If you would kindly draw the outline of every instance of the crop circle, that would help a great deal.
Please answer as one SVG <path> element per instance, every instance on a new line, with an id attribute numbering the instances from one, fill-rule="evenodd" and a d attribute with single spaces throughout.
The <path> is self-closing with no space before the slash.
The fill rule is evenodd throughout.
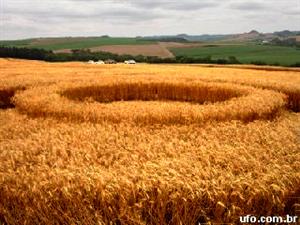
<path id="1" fill-rule="evenodd" d="M 91 83 L 82 84 L 78 83 L 72 84 L 68 83 L 55 85 L 51 86 L 46 89 L 42 88 L 36 88 L 26 91 L 15 98 L 16 105 L 19 110 L 33 116 L 50 116 L 59 119 L 63 119 L 82 122 L 112 122 L 116 123 L 123 122 L 131 122 L 141 124 L 184 124 L 201 123 L 209 121 L 224 121 L 235 120 L 250 121 L 261 118 L 273 118 L 276 114 L 286 103 L 285 96 L 276 92 L 237 85 L 212 82 L 190 81 L 163 82 L 157 81 L 131 81 L 121 80 L 113 82 Z"/>

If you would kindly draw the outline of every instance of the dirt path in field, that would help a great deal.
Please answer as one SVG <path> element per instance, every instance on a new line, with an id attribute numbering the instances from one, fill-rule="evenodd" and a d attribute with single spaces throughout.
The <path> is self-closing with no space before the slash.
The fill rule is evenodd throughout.
<path id="1" fill-rule="evenodd" d="M 135 55 L 154 56 L 159 56 L 157 57 L 165 58 L 174 57 L 174 56 L 165 46 L 158 44 L 152 44 L 148 45 L 114 45 L 95 47 L 89 49 L 93 52 L 104 51 L 122 55 L 123 54 Z"/>

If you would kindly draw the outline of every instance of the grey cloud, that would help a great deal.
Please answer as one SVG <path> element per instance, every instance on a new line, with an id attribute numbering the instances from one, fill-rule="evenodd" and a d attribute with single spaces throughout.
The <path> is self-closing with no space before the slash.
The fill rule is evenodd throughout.
<path id="1" fill-rule="evenodd" d="M 299 9 L 295 9 L 285 10 L 284 9 L 283 14 L 287 15 L 296 16 L 300 16 L 300 6 Z"/>
<path id="2" fill-rule="evenodd" d="M 117 4 L 132 5 L 138 8 L 144 8 L 150 10 L 156 9 L 175 10 L 180 10 L 178 11 L 187 10 L 196 10 L 204 8 L 212 7 L 217 6 L 221 4 L 220 1 L 216 0 L 184 0 L 186 1 L 180 0 L 129 0 L 103 0 L 100 2 L 108 2 L 112 4 Z M 98 0 L 66 0 L 64 1 L 75 2 L 99 2 Z"/>
<path id="3" fill-rule="evenodd" d="M 193 0 L 182 1 L 168 0 L 133 0 L 129 1 L 126 1 L 133 5 L 140 8 L 154 9 L 175 10 L 179 11 L 192 10 L 197 10 L 212 7 L 218 6 L 217 1 L 211 0 L 205 0 L 201 1 Z"/>
<path id="4" fill-rule="evenodd" d="M 187 33 L 192 34 L 215 33 L 233 33 L 244 32 L 254 29 L 264 32 L 265 31 L 289 29 L 298 30 L 300 29 L 299 25 L 295 22 L 299 16 L 300 6 L 299 0 L 208 0 L 0 0 L 0 39 L 6 38 L 15 39 L 20 37 L 45 36 L 60 36 L 108 34 L 114 36 L 127 36 L 168 34 Z"/>
<path id="5" fill-rule="evenodd" d="M 30 4 L 19 4 L 18 6 L 14 4 L 7 4 L 4 11 L 5 15 L 17 14 L 32 20 L 36 19 L 37 20 L 65 20 L 72 19 L 77 20 L 84 19 L 91 20 L 95 19 L 108 20 L 127 20 L 132 21 L 137 19 L 143 21 L 147 21 L 152 19 L 163 18 L 164 14 L 156 11 L 152 11 L 144 9 L 138 9 L 133 7 L 129 5 L 125 5 L 121 2 L 105 2 L 101 4 L 93 0 L 92 1 L 84 2 L 81 0 L 71 1 L 66 0 L 60 2 L 56 4 L 52 4 L 46 1 L 38 4 L 34 6 Z M 33 2 L 28 0 L 24 0 L 20 3 Z"/>
<path id="6" fill-rule="evenodd" d="M 266 8 L 266 5 L 262 3 L 258 2 L 236 2 L 229 5 L 229 7 L 233 9 L 243 10 L 250 11 L 257 10 L 261 10 Z"/>

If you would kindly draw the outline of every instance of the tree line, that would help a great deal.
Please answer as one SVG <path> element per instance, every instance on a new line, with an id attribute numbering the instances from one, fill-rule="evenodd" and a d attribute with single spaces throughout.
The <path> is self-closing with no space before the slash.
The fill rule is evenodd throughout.
<path id="1" fill-rule="evenodd" d="M 83 61 L 83 62 L 91 60 L 97 61 L 100 60 L 114 60 L 117 62 L 123 62 L 126 60 L 134 60 L 137 62 L 153 63 L 157 64 L 162 63 L 172 63 L 207 64 L 243 64 L 234 56 L 230 56 L 226 59 L 214 59 L 210 56 L 200 58 L 200 57 L 177 56 L 173 58 L 162 58 L 154 56 L 146 56 L 140 55 L 136 56 L 128 55 L 120 55 L 107 52 L 92 52 L 88 50 L 72 50 L 72 53 L 55 53 L 52 51 L 42 49 L 26 48 L 12 47 L 0 46 L 0 57 L 5 58 L 14 58 L 34 60 L 41 60 L 51 62 Z M 260 61 L 255 61 L 251 64 L 260 65 L 268 65 L 267 63 Z M 300 67 L 300 62 L 290 66 Z M 279 65 L 277 64 L 271 64 L 274 65 Z"/>
<path id="2" fill-rule="evenodd" d="M 284 39 L 282 40 L 278 38 L 273 38 L 275 39 L 271 40 L 270 44 L 280 46 L 295 47 L 300 48 L 300 43 L 298 42 L 297 42 L 296 38 L 290 38 Z"/>

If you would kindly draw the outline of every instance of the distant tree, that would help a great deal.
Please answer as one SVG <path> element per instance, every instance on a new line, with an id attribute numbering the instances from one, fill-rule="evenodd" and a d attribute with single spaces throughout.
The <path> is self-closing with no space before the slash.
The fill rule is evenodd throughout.
<path id="1" fill-rule="evenodd" d="M 284 39 L 282 40 L 278 38 L 274 38 L 271 42 L 271 44 L 275 45 L 284 46 L 296 47 L 300 47 L 299 41 L 298 43 L 296 39 L 297 38 L 290 38 Z"/>
<path id="2" fill-rule="evenodd" d="M 228 64 L 228 60 L 224 59 L 217 59 L 215 62 L 216 64 Z M 213 63 L 214 63 L 214 62 L 213 62 Z"/>
<path id="3" fill-rule="evenodd" d="M 300 67 L 300 62 L 297 62 L 291 65 L 289 66 L 294 67 Z"/>
<path id="4" fill-rule="evenodd" d="M 32 49 L 26 48 L 8 47 L 0 46 L 0 57 L 6 57 L 26 59 L 39 60 L 45 60 L 49 54 L 52 54 L 52 52 L 41 49 Z"/>
<path id="5" fill-rule="evenodd" d="M 251 64 L 256 65 L 267 65 L 267 63 L 266 62 L 257 60 L 258 61 L 252 61 Z"/>
<path id="6" fill-rule="evenodd" d="M 241 64 L 241 62 L 234 56 L 229 56 L 228 59 L 228 63 L 231 64 Z"/>

